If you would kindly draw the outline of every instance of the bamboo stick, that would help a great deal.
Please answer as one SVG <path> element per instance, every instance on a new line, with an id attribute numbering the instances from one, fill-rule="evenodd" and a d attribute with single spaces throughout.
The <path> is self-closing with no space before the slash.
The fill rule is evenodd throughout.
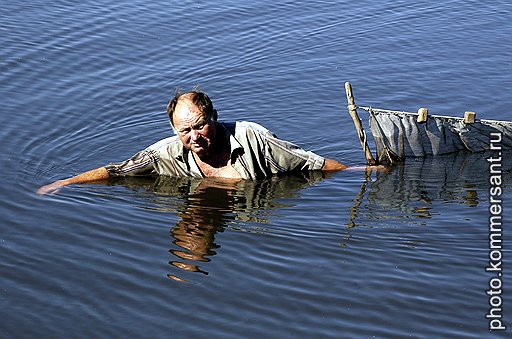
<path id="1" fill-rule="evenodd" d="M 348 112 L 352 119 L 354 124 L 362 147 L 365 154 L 365 157 L 368 165 L 376 165 L 377 161 L 375 160 L 367 143 L 366 135 L 363 129 L 361 121 L 357 113 L 357 107 L 355 101 L 353 97 L 352 90 L 350 82 L 346 82 L 345 87 L 348 104 Z"/>

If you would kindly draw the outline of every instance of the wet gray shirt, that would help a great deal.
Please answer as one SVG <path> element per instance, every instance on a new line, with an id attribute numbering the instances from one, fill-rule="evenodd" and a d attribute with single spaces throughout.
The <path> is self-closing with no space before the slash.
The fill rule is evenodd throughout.
<path id="1" fill-rule="evenodd" d="M 257 179 L 271 176 L 278 173 L 295 171 L 320 170 L 324 164 L 324 158 L 312 152 L 303 149 L 289 142 L 278 139 L 273 133 L 258 124 L 249 122 L 238 122 L 234 123 L 217 123 L 217 133 L 223 133 L 224 139 L 229 141 L 231 152 L 231 165 L 239 173 L 243 179 Z M 178 136 L 174 136 L 162 140 L 137 153 L 128 160 L 118 163 L 112 163 L 106 166 L 110 176 L 141 175 L 164 175 L 178 177 L 195 177 L 200 178 L 204 176 L 197 165 L 191 152 L 185 149 Z"/>

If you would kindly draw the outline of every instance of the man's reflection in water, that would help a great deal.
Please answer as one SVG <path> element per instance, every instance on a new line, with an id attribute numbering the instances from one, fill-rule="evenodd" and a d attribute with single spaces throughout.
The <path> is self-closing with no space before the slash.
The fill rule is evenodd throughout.
<path id="1" fill-rule="evenodd" d="M 179 219 L 170 230 L 172 245 L 169 251 L 173 257 L 169 262 L 171 266 L 187 271 L 208 274 L 204 266 L 221 247 L 215 243 L 215 235 L 227 226 L 245 227 L 250 222 L 265 223 L 275 210 L 287 206 L 282 202 L 298 196 L 301 190 L 322 180 L 324 174 L 320 172 L 277 177 L 256 181 L 237 181 L 206 179 L 184 179 L 165 177 L 147 178 L 129 178 L 119 179 L 111 183 L 149 192 L 144 207 L 176 215 Z M 440 213 L 432 209 L 454 208 L 453 206 L 443 207 L 453 203 L 475 208 L 481 201 L 480 194 L 488 192 L 488 164 L 485 159 L 485 154 L 466 154 L 460 153 L 453 155 L 412 159 L 388 172 L 378 172 L 374 180 L 368 175 L 366 181 L 361 176 L 362 184 L 360 192 L 354 192 L 355 197 L 349 202 L 350 198 L 344 197 L 343 201 L 348 205 L 348 220 L 344 221 L 348 229 L 359 226 L 372 226 L 402 221 L 406 224 L 417 223 L 425 224 L 434 215 Z M 504 167 L 503 177 L 504 185 L 510 185 L 512 180 L 510 170 L 511 166 Z M 174 274 L 168 274 L 169 278 L 180 281 L 184 280 Z"/>
<path id="2" fill-rule="evenodd" d="M 174 227 L 170 230 L 173 245 L 169 252 L 176 258 L 168 263 L 173 266 L 188 271 L 209 274 L 200 264 L 210 262 L 210 257 L 215 255 L 220 246 L 215 243 L 215 234 L 223 231 L 227 225 L 237 220 L 262 222 L 266 222 L 270 211 L 282 207 L 289 206 L 277 201 L 282 198 L 297 198 L 299 191 L 322 180 L 326 174 L 319 172 L 300 173 L 255 181 L 203 178 L 205 179 L 189 179 L 165 177 L 147 178 L 123 178 L 114 182 L 127 187 L 147 190 L 155 193 L 152 198 L 156 203 L 156 208 L 161 211 L 176 213 L 179 219 Z M 169 278 L 179 281 L 186 281 L 175 274 L 168 274 Z"/>
<path id="3" fill-rule="evenodd" d="M 168 251 L 177 257 L 186 261 L 169 261 L 170 264 L 184 270 L 209 274 L 205 271 L 201 270 L 199 266 L 189 261 L 202 262 L 207 262 L 211 260 L 208 257 L 216 254 L 215 249 L 221 247 L 214 243 L 215 233 L 223 231 L 225 225 L 230 221 L 235 219 L 232 209 L 234 209 L 237 189 L 237 181 L 208 179 L 203 179 L 199 183 L 188 196 L 183 205 L 179 210 L 177 214 L 181 219 L 177 222 L 176 226 L 171 229 L 171 235 L 175 240 L 172 242 L 180 249 L 172 249 Z M 169 278 L 180 279 L 169 274 Z"/>

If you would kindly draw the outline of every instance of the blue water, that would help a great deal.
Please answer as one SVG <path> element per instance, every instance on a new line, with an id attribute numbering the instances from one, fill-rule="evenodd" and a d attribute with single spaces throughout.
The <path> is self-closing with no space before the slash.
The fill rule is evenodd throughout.
<path id="1" fill-rule="evenodd" d="M 382 108 L 414 111 L 425 106 L 433 113 L 458 116 L 474 110 L 479 118 L 511 120 L 512 6 L 509 2 L 445 1 L 267 2 L 221 1 L 58 1 L 4 2 L 0 8 L 1 191 L 0 216 L 0 337 L 12 338 L 29 337 L 248 338 L 481 337 L 507 335 L 488 332 L 488 282 L 493 276 L 484 270 L 488 262 L 489 191 L 487 155 L 464 155 L 411 160 L 387 173 L 341 172 L 326 176 L 286 177 L 229 185 L 223 182 L 141 178 L 67 187 L 54 196 L 39 197 L 34 192 L 43 184 L 125 158 L 171 133 L 164 108 L 178 87 L 186 90 L 198 85 L 211 96 L 222 120 L 250 120 L 266 126 L 282 138 L 352 166 L 365 163 L 346 105 L 343 82 L 351 81 L 357 104 Z M 504 322 L 512 326 L 509 292 L 511 173 L 503 173 L 504 235 Z"/>

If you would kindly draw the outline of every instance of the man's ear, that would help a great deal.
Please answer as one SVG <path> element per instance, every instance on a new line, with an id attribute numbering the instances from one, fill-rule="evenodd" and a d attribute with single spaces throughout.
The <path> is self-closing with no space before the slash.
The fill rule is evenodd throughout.
<path id="1" fill-rule="evenodd" d="M 217 121 L 218 117 L 218 114 L 216 109 L 213 109 L 213 114 L 212 116 L 214 121 Z"/>

